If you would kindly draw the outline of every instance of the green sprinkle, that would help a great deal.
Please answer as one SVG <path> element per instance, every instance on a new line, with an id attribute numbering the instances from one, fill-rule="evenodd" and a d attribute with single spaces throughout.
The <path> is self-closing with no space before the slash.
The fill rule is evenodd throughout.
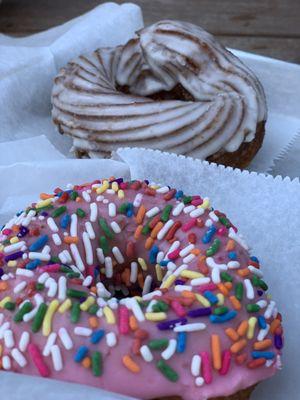
<path id="1" fill-rule="evenodd" d="M 250 304 L 246 305 L 246 308 L 249 313 L 254 313 L 260 311 L 260 306 L 256 304 Z"/>
<path id="2" fill-rule="evenodd" d="M 114 234 L 110 228 L 109 227 L 105 219 L 103 218 L 99 218 L 99 224 L 105 235 L 106 236 L 110 239 L 112 239 L 114 238 Z"/>
<path id="3" fill-rule="evenodd" d="M 170 214 L 173 207 L 172 205 L 166 205 L 162 212 L 161 219 L 162 222 L 167 222 L 169 219 Z"/>
<path id="4" fill-rule="evenodd" d="M 118 212 L 122 214 L 126 214 L 128 207 L 128 203 L 123 203 L 119 206 L 118 211 Z"/>
<path id="5" fill-rule="evenodd" d="M 159 360 L 156 365 L 157 367 L 164 376 L 169 380 L 173 382 L 176 382 L 179 378 L 179 377 L 176 371 L 171 368 L 168 364 L 166 364 L 164 360 Z"/>
<path id="6" fill-rule="evenodd" d="M 152 217 L 145 225 L 142 229 L 142 234 L 145 235 L 149 234 L 151 230 L 150 225 L 150 224 L 152 220 Z"/>
<path id="7" fill-rule="evenodd" d="M 50 263 L 56 264 L 60 264 L 60 260 L 59 257 L 55 256 L 53 256 L 52 258 L 51 256 Z"/>
<path id="8" fill-rule="evenodd" d="M 244 289 L 243 288 L 243 284 L 240 282 L 235 285 L 235 294 L 236 298 L 240 301 L 242 301 L 243 297 L 243 293 Z"/>
<path id="9" fill-rule="evenodd" d="M 71 312 L 71 322 L 73 323 L 77 323 L 79 321 L 81 312 L 80 307 L 80 303 L 78 302 L 74 302 L 72 303 Z"/>
<path id="10" fill-rule="evenodd" d="M 102 370 L 102 355 L 100 352 L 96 351 L 94 352 L 93 352 L 91 357 L 92 367 L 92 372 L 94 376 L 101 376 L 103 371 Z"/>
<path id="11" fill-rule="evenodd" d="M 161 350 L 165 349 L 168 345 L 169 344 L 169 340 L 167 338 L 163 338 L 161 339 L 156 339 L 149 341 L 148 345 L 151 350 Z"/>
<path id="12" fill-rule="evenodd" d="M 68 279 L 78 278 L 80 277 L 80 273 L 76 272 L 68 272 L 66 275 Z"/>
<path id="13" fill-rule="evenodd" d="M 78 217 L 83 218 L 87 215 L 86 214 L 84 210 L 80 208 L 77 208 L 76 213 L 78 216 Z"/>
<path id="14" fill-rule="evenodd" d="M 182 200 L 185 205 L 191 203 L 192 199 L 192 196 L 184 196 Z"/>
<path id="15" fill-rule="evenodd" d="M 232 282 L 233 280 L 232 276 L 227 273 L 228 272 L 222 271 L 220 275 L 221 276 L 221 280 L 224 281 L 228 282 Z"/>
<path id="16" fill-rule="evenodd" d="M 73 271 L 70 267 L 63 265 L 62 266 L 61 264 L 60 269 L 59 271 L 65 273 L 71 273 Z"/>
<path id="17" fill-rule="evenodd" d="M 262 290 L 266 291 L 268 290 L 268 286 L 265 281 L 264 282 L 261 278 L 259 281 L 259 286 Z"/>
<path id="18" fill-rule="evenodd" d="M 13 302 L 9 301 L 7 301 L 4 306 L 5 309 L 10 311 L 14 311 L 16 306 L 17 305 Z"/>
<path id="19" fill-rule="evenodd" d="M 109 253 L 109 244 L 105 236 L 101 236 L 99 240 L 99 244 L 101 248 L 102 249 L 105 256 L 107 256 Z"/>
<path id="20" fill-rule="evenodd" d="M 223 217 L 219 217 L 219 219 L 220 223 L 224 225 L 226 228 L 230 228 L 231 226 L 231 225 L 229 221 L 226 217 L 222 216 Z"/>
<path id="21" fill-rule="evenodd" d="M 214 309 L 213 314 L 218 315 L 222 315 L 228 312 L 229 311 L 228 307 L 224 306 L 220 307 L 218 307 Z"/>
<path id="22" fill-rule="evenodd" d="M 41 303 L 35 316 L 34 317 L 31 327 L 31 328 L 34 333 L 38 332 L 42 325 L 48 306 L 44 303 Z"/>
<path id="23" fill-rule="evenodd" d="M 44 284 L 37 282 L 36 281 L 35 288 L 37 291 L 41 291 L 44 290 L 45 287 Z"/>
<path id="24" fill-rule="evenodd" d="M 97 312 L 99 308 L 97 304 L 94 304 L 90 306 L 88 310 L 88 313 L 91 315 L 96 315 Z"/>
<path id="25" fill-rule="evenodd" d="M 46 210 L 52 209 L 55 207 L 51 204 L 49 204 L 49 205 L 41 207 L 37 209 L 36 208 L 36 212 L 40 213 L 41 212 L 42 212 Z"/>
<path id="26" fill-rule="evenodd" d="M 213 256 L 219 249 L 221 244 L 221 241 L 219 239 L 215 239 L 212 244 L 206 251 L 206 256 L 209 257 Z"/>
<path id="27" fill-rule="evenodd" d="M 253 285 L 253 286 L 258 287 L 259 285 L 259 283 L 260 279 L 255 275 L 254 275 L 251 280 Z"/>
<path id="28" fill-rule="evenodd" d="M 69 289 L 71 288 L 67 289 L 67 293 L 66 293 L 68 297 L 79 298 L 85 298 L 89 295 L 86 292 L 74 289 Z"/>
<path id="29" fill-rule="evenodd" d="M 165 312 L 169 310 L 169 308 L 168 304 L 162 301 L 157 301 L 157 303 L 155 303 L 152 307 L 152 311 L 155 312 Z"/>
<path id="30" fill-rule="evenodd" d="M 78 196 L 78 192 L 76 191 L 72 191 L 72 193 L 70 195 L 71 200 L 75 201 Z"/>
<path id="31" fill-rule="evenodd" d="M 32 302 L 26 301 L 23 305 L 17 312 L 14 317 L 14 322 L 18 323 L 22 321 L 25 314 L 29 312 L 33 309 L 33 304 L 31 303 Z"/>
<path id="32" fill-rule="evenodd" d="M 55 218 L 60 216 L 67 211 L 67 207 L 66 206 L 62 206 L 54 210 L 54 212 L 52 214 L 53 217 Z"/>

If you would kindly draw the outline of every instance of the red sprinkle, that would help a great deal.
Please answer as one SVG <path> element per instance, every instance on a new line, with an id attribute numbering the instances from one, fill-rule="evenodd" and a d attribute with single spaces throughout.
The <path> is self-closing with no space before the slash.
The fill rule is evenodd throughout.
<path id="1" fill-rule="evenodd" d="M 188 234 L 188 241 L 193 244 L 195 244 L 197 241 L 197 237 L 195 233 L 192 233 Z"/>
<path id="2" fill-rule="evenodd" d="M 179 248 L 177 249 L 172 252 L 168 254 L 168 259 L 170 260 L 174 260 L 178 258 L 179 256 L 179 254 L 181 250 Z"/>
<path id="3" fill-rule="evenodd" d="M 51 265 L 46 265 L 38 268 L 40 272 L 41 271 L 46 272 L 51 272 L 56 273 L 54 272 L 59 272 L 60 268 L 60 264 L 49 264 Z"/>
<path id="4" fill-rule="evenodd" d="M 254 369 L 264 365 L 266 361 L 266 359 L 264 358 L 259 358 L 254 360 L 253 360 L 248 363 L 247 362 L 247 367 L 251 369 Z"/>
<path id="5" fill-rule="evenodd" d="M 171 227 L 166 236 L 166 240 L 171 240 L 174 236 L 176 232 L 182 225 L 183 224 L 179 221 L 176 221 L 172 227 Z"/>
<path id="6" fill-rule="evenodd" d="M 191 218 L 187 223 L 183 225 L 181 229 L 182 229 L 182 231 L 186 232 L 196 225 L 197 221 L 197 219 L 195 218 Z"/>
<path id="7" fill-rule="evenodd" d="M 225 375 L 227 374 L 230 367 L 231 359 L 231 354 L 229 350 L 225 350 L 222 355 L 222 366 L 219 372 L 221 375 Z"/>
<path id="8" fill-rule="evenodd" d="M 41 354 L 39 349 L 35 344 L 31 343 L 28 346 L 28 351 L 31 357 L 41 376 L 46 377 L 48 377 L 50 374 L 49 370 L 47 366 L 44 362 Z"/>
<path id="9" fill-rule="evenodd" d="M 198 287 L 198 291 L 201 293 L 202 293 L 206 291 L 213 291 L 217 289 L 217 285 L 213 283 L 207 283 L 209 284 L 205 284 Z"/>
<path id="10" fill-rule="evenodd" d="M 171 306 L 175 313 L 180 317 L 184 317 L 186 315 L 186 311 L 184 307 L 178 301 L 174 300 L 172 301 L 171 302 Z"/>
<path id="11" fill-rule="evenodd" d="M 135 258 L 135 244 L 131 241 L 127 243 L 126 250 L 126 256 L 130 258 Z"/>
<path id="12" fill-rule="evenodd" d="M 176 193 L 176 189 L 172 189 L 167 193 L 165 194 L 163 198 L 164 198 L 165 201 L 171 200 L 174 196 Z"/>

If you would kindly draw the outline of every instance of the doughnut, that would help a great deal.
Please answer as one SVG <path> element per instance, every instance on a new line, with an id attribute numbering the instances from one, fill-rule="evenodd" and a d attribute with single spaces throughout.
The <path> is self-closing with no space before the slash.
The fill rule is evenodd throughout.
<path id="1" fill-rule="evenodd" d="M 39 200 L 18 213 L 0 229 L 0 365 L 2 370 L 85 384 L 142 399 L 153 399 L 177 396 L 185 400 L 224 399 L 247 399 L 256 384 L 274 374 L 281 366 L 281 350 L 283 346 L 282 318 L 274 301 L 270 299 L 257 256 L 250 255 L 247 243 L 224 213 L 212 208 L 208 198 L 197 195 L 190 196 L 174 188 L 152 184 L 147 181 L 125 181 L 121 178 L 109 178 L 79 185 L 69 185 L 67 189 L 56 188 L 52 194 L 42 193 Z"/>
<path id="2" fill-rule="evenodd" d="M 211 35 L 199 27 L 189 23 L 165 20 L 141 30 L 127 44 L 113 48 L 101 48 L 90 54 L 78 57 L 61 70 L 55 80 L 52 95 L 52 117 L 60 132 L 71 136 L 73 140 L 73 149 L 78 157 L 110 157 L 111 152 L 119 147 L 144 147 L 182 154 L 235 167 L 246 167 L 260 148 L 263 140 L 266 117 L 266 104 L 263 88 L 254 74 L 241 61 L 225 48 Z"/>

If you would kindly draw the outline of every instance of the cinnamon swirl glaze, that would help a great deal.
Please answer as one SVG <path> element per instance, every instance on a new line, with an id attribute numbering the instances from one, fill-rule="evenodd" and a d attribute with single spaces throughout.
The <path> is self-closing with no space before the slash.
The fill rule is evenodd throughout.
<path id="1" fill-rule="evenodd" d="M 199 27 L 189 23 L 165 20 L 143 29 L 125 45 L 112 48 L 101 48 L 89 55 L 81 56 L 67 64 L 56 77 L 52 95 L 53 111 L 53 119 L 60 132 L 72 136 L 75 153 L 80 156 L 97 157 L 109 156 L 112 150 L 124 146 L 148 147 L 190 156 L 217 161 L 228 153 L 238 157 L 240 148 L 247 156 L 247 149 L 252 147 L 251 158 L 255 155 L 262 141 L 266 116 L 266 104 L 263 89 L 257 78 L 240 60 L 227 50 L 211 35 Z M 225 157 L 226 163 L 233 166 L 245 165 L 245 160 L 232 160 Z"/>

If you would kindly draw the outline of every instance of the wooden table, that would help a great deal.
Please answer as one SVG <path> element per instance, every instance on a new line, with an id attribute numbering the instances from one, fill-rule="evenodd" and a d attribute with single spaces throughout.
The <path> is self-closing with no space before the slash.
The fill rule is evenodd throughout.
<path id="1" fill-rule="evenodd" d="M 167 18 L 180 19 L 196 23 L 220 38 L 224 45 L 293 62 L 300 63 L 300 0 L 136 0 L 135 3 L 139 4 L 143 9 L 145 24 L 149 24 L 160 19 Z M 95 0 L 3 0 L 0 6 L 0 32 L 18 36 L 31 34 L 52 27 L 89 10 L 102 2 Z"/>

